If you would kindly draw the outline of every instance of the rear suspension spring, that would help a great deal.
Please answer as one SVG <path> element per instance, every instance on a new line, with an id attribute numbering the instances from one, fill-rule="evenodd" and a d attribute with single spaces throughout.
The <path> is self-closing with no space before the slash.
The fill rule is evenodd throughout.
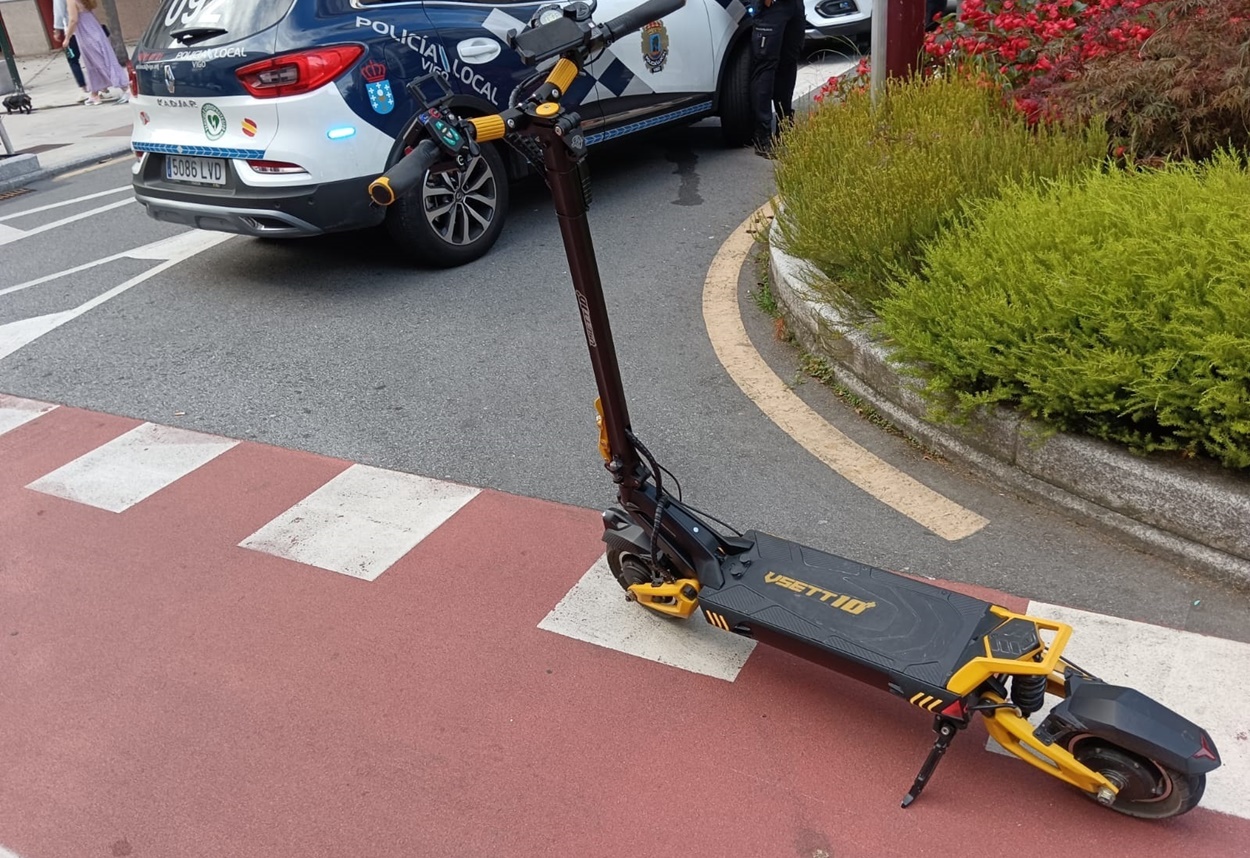
<path id="1" fill-rule="evenodd" d="M 1039 710 L 1045 705 L 1046 675 L 1015 675 L 1012 680 L 1011 693 L 1012 702 L 1019 708 L 1025 718 Z"/>

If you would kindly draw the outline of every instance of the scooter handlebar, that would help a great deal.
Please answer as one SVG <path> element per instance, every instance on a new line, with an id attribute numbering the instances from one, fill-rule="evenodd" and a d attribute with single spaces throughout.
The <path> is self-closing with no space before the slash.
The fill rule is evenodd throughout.
<path id="1" fill-rule="evenodd" d="M 442 151 L 436 143 L 428 139 L 422 139 L 413 150 L 402 158 L 383 175 L 372 182 L 368 189 L 371 199 L 376 203 L 383 206 L 389 206 L 417 185 L 426 173 L 442 156 Z"/>
<path id="2" fill-rule="evenodd" d="M 685 6 L 685 0 L 649 0 L 641 5 L 630 10 L 600 26 L 606 31 L 608 44 L 623 36 L 638 30 L 652 21 L 658 20 Z"/>

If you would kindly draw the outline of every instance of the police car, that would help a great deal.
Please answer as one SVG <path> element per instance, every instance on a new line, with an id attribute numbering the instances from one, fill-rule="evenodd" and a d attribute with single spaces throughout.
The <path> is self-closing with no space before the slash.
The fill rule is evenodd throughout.
<path id="1" fill-rule="evenodd" d="M 490 0 L 165 0 L 135 51 L 134 190 L 153 218 L 200 228 L 267 237 L 306 236 L 385 224 L 402 248 L 432 266 L 459 265 L 482 256 L 496 240 L 508 211 L 509 181 L 524 173 L 527 160 L 508 146 L 487 145 L 463 171 L 429 176 L 423 186 L 386 210 L 371 205 L 365 187 L 401 157 L 399 139 L 416 106 L 405 84 L 422 76 L 438 75 L 454 93 L 452 107 L 464 117 L 501 111 L 534 74 L 507 45 L 508 32 L 522 29 L 541 4 Z M 590 145 L 655 127 L 719 115 L 726 142 L 740 146 L 751 137 L 749 21 L 741 0 L 689 0 L 683 8 L 604 51 L 573 84 L 565 102 L 576 104 Z M 636 5 L 637 0 L 598 0 L 595 20 L 608 20 Z"/>
<path id="2" fill-rule="evenodd" d="M 871 31 L 872 15 L 872 0 L 805 0 L 806 37 L 810 41 L 818 41 L 841 38 L 851 42 L 868 37 Z"/>

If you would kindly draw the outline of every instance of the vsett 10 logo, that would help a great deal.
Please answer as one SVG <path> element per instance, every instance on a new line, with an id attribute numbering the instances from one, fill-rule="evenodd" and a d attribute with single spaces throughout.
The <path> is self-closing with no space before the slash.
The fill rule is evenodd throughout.
<path id="1" fill-rule="evenodd" d="M 766 572 L 764 577 L 765 581 L 801 594 L 816 598 L 833 607 L 854 615 L 858 615 L 871 608 L 876 606 L 875 601 L 867 602 L 831 592 L 799 580 L 784 576 L 771 572 Z"/>

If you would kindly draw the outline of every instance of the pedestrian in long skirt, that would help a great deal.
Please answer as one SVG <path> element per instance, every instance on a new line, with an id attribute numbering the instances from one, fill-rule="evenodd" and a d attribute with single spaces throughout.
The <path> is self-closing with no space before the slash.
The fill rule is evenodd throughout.
<path id="1" fill-rule="evenodd" d="M 69 22 L 66 31 L 66 41 L 76 36 L 80 54 L 80 60 L 91 95 L 85 103 L 91 105 L 102 104 L 110 87 L 115 87 L 121 91 L 117 103 L 128 102 L 128 74 L 118 61 L 108 37 L 93 12 L 98 7 L 98 0 L 69 0 L 68 7 Z"/>

